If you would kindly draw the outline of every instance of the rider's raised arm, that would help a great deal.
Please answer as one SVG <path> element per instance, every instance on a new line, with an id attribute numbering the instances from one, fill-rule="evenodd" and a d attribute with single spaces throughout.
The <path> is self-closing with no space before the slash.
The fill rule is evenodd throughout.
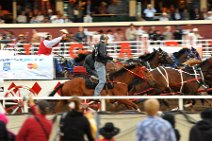
<path id="1" fill-rule="evenodd" d="M 48 41 L 50 40 L 44 40 L 44 45 L 48 48 L 52 48 L 53 47 L 61 41 L 63 37 L 60 37 L 56 38 L 52 40 Z"/>

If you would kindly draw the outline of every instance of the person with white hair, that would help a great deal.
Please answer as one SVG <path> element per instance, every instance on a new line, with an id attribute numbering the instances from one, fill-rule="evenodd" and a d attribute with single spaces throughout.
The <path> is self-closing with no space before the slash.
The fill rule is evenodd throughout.
<path id="1" fill-rule="evenodd" d="M 155 99 L 149 99 L 144 102 L 144 107 L 145 111 L 147 114 L 147 118 L 140 122 L 138 124 L 136 132 L 137 137 L 137 141 L 159 141 L 176 141 L 176 137 L 173 129 L 170 123 L 158 116 L 158 114 L 160 106 L 159 101 Z"/>
<path id="2" fill-rule="evenodd" d="M 148 4 L 147 8 L 144 10 L 145 18 L 147 21 L 154 21 L 154 18 L 156 11 L 152 6 L 151 4 Z"/>
<path id="3" fill-rule="evenodd" d="M 208 15 L 206 19 L 208 20 L 212 20 L 212 11 L 210 11 L 209 10 Z"/>
<path id="4" fill-rule="evenodd" d="M 159 20 L 162 21 L 169 21 L 169 19 L 167 13 L 162 13 L 162 15 Z"/>

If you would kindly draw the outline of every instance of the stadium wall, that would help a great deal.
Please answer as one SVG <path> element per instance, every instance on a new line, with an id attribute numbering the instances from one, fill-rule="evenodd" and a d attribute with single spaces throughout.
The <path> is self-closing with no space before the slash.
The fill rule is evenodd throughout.
<path id="1" fill-rule="evenodd" d="M 13 31 L 16 36 L 23 33 L 28 32 L 31 37 L 32 33 L 32 29 L 37 29 L 39 33 L 40 32 L 50 32 L 53 36 L 54 37 L 58 36 L 59 34 L 58 30 L 65 28 L 74 33 L 74 35 L 77 31 L 79 26 L 82 26 L 88 29 L 88 31 L 98 31 L 101 29 L 105 31 L 109 30 L 110 28 L 113 32 L 118 28 L 120 28 L 125 31 L 126 28 L 129 27 L 130 23 L 133 23 L 136 27 L 143 26 L 144 26 L 144 30 L 149 30 L 147 29 L 151 26 L 155 26 L 158 31 L 159 29 L 162 33 L 165 29 L 163 28 L 168 25 L 172 26 L 172 30 L 174 30 L 176 25 L 178 25 L 182 26 L 182 29 L 193 28 L 198 28 L 199 30 L 200 35 L 204 37 L 206 39 L 210 39 L 212 38 L 212 34 L 209 33 L 212 27 L 212 21 L 210 20 L 199 20 L 197 21 L 165 21 L 167 22 L 161 21 L 156 21 L 150 22 L 152 21 L 144 22 L 120 22 L 90 23 L 74 23 L 54 24 L 2 24 L 0 29 L 0 33 L 4 31 L 4 30 L 8 30 Z"/>

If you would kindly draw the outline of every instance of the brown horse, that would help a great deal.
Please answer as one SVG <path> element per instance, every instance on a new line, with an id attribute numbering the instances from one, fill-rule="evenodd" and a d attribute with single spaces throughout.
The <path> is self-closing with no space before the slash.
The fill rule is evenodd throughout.
<path id="1" fill-rule="evenodd" d="M 86 81 L 84 78 L 76 77 L 71 80 L 67 81 L 62 84 L 60 84 L 54 91 L 53 90 L 49 96 L 53 96 L 59 89 L 61 92 L 61 96 L 93 96 L 94 92 L 94 89 L 88 89 L 86 86 Z M 102 96 L 110 95 L 111 96 L 127 96 L 128 94 L 128 89 L 126 84 L 119 82 L 114 82 L 113 84 L 113 88 L 111 89 L 104 89 L 101 93 Z M 138 106 L 129 100 L 122 99 L 118 99 L 120 100 L 116 100 L 121 104 L 123 104 L 128 108 L 135 109 L 139 111 L 139 110 Z M 60 109 L 63 108 L 66 103 L 65 101 L 59 101 L 56 106 L 54 112 L 58 112 L 62 110 Z"/>

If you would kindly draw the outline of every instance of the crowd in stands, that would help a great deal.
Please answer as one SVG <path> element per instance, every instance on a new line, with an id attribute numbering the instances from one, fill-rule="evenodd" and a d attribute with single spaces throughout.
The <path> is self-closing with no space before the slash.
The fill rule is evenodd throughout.
<path id="1" fill-rule="evenodd" d="M 71 98 L 65 107 L 67 108 L 67 112 L 63 112 L 55 115 L 51 120 L 46 116 L 49 112 L 49 103 L 44 100 L 39 100 L 35 102 L 34 101 L 32 96 L 29 96 L 28 100 L 28 104 L 31 110 L 32 115 L 27 118 L 23 123 L 16 135 L 7 128 L 8 118 L 4 110 L 1 107 L 0 116 L 0 141 L 38 141 L 36 140 L 44 141 L 57 141 L 61 140 L 64 141 L 84 141 L 86 137 L 88 141 L 117 141 L 115 136 L 122 132 L 121 128 L 116 127 L 113 122 L 107 122 L 99 128 L 97 128 L 97 124 L 93 114 L 89 111 L 90 112 L 83 113 L 81 107 L 81 100 L 77 97 Z M 172 113 L 164 113 L 160 112 L 160 105 L 158 100 L 154 99 L 149 99 L 144 102 L 144 109 L 147 115 L 143 120 L 137 123 L 137 127 L 135 130 L 136 134 L 135 135 L 137 141 L 145 141 L 149 140 L 160 141 L 181 141 L 181 133 L 175 126 L 175 115 Z M 201 116 L 202 120 L 198 121 L 190 130 L 189 141 L 208 141 L 212 136 L 211 124 L 212 118 L 212 109 L 208 108 L 201 112 Z"/>
<path id="2" fill-rule="evenodd" d="M 12 22 L 19 23 L 58 23 L 79 22 L 93 22 L 93 15 L 105 16 L 106 15 L 128 15 L 128 2 L 127 0 L 112 0 L 109 2 L 105 1 L 101 1 L 93 2 L 92 0 L 88 0 L 84 2 L 72 0 L 69 3 L 66 11 L 62 12 L 63 11 L 54 11 L 50 9 L 44 11 L 39 9 L 32 9 L 29 7 L 24 7 L 19 4 L 17 11 L 17 18 Z M 172 5 L 169 7 L 162 7 L 157 10 L 149 3 L 146 7 L 142 7 L 143 11 L 142 12 L 142 19 L 149 21 L 153 21 L 158 20 L 162 21 L 179 20 L 212 20 L 212 11 L 205 9 L 199 9 L 195 7 L 189 9 L 186 7 L 176 7 Z M 0 5 L 0 23 L 4 23 L 10 12 L 6 10 Z"/>
<path id="3" fill-rule="evenodd" d="M 118 28 L 114 30 L 109 29 L 104 31 L 101 29 L 98 31 L 94 31 L 94 35 L 99 34 L 105 34 L 109 37 L 109 41 L 108 42 L 110 43 L 118 41 L 135 41 L 143 37 L 153 41 L 162 40 L 186 40 L 188 36 L 193 36 L 191 37 L 195 40 L 204 38 L 203 37 L 199 35 L 199 31 L 198 28 L 193 28 L 192 25 L 189 25 L 183 29 L 179 26 L 176 26 L 173 30 L 171 26 L 165 26 L 163 30 L 163 32 L 155 27 L 156 26 L 152 26 L 147 28 L 142 26 L 138 27 L 132 24 L 130 24 L 128 28 L 126 28 L 125 32 L 122 28 Z M 13 42 L 17 43 L 16 46 L 20 43 L 40 43 L 42 36 L 44 35 L 34 29 L 32 29 L 32 37 L 30 40 L 29 32 L 24 33 L 20 34 L 17 36 L 10 30 L 4 30 L 4 32 L 0 34 L 0 40 L 2 41 L 9 42 Z M 91 35 L 89 35 L 89 31 L 83 27 L 79 27 L 77 32 L 75 34 L 71 31 L 69 31 L 69 33 L 64 41 L 65 42 L 73 42 L 86 43 Z"/>

